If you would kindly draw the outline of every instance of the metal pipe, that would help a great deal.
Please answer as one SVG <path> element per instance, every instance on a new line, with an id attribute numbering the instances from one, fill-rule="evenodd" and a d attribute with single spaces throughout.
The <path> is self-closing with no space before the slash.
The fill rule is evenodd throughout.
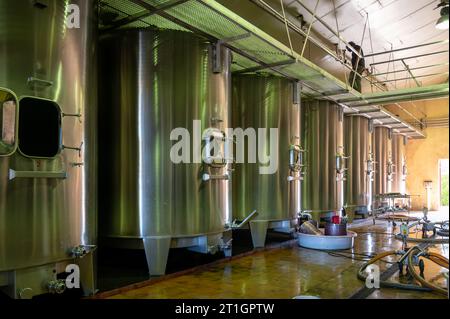
<path id="1" fill-rule="evenodd" d="M 251 214 L 246 217 L 241 223 L 233 227 L 234 228 L 241 228 L 246 224 L 256 217 L 258 214 L 258 213 L 255 209 Z"/>
<path id="2" fill-rule="evenodd" d="M 402 51 L 416 48 L 433 45 L 438 44 L 444 44 L 449 42 L 449 40 L 445 40 L 441 41 L 437 41 L 413 46 L 403 48 L 388 50 L 390 51 L 385 51 L 381 52 L 373 53 L 365 55 L 366 58 L 380 55 L 392 53 Z"/>
<path id="3" fill-rule="evenodd" d="M 426 127 L 448 127 L 449 125 L 449 118 L 447 117 L 445 118 L 434 118 L 425 120 L 424 123 Z"/>
<path id="4" fill-rule="evenodd" d="M 407 65 L 403 59 L 401 60 L 405 68 L 408 72 L 410 75 L 414 80 L 417 86 L 420 87 L 421 85 L 414 75 L 413 74 L 410 69 L 408 65 Z"/>
<path id="5" fill-rule="evenodd" d="M 405 80 L 409 80 L 415 78 L 413 77 L 408 77 L 406 78 L 395 79 L 380 81 L 376 81 L 376 83 L 383 83 L 399 81 Z M 437 73 L 425 75 L 417 76 L 416 75 L 415 79 L 420 78 L 433 76 L 444 75 L 450 73 L 448 72 L 444 72 L 442 73 Z"/>
<path id="6" fill-rule="evenodd" d="M 442 97 L 448 96 L 449 90 L 448 82 L 444 84 L 441 84 L 428 86 L 419 88 L 413 88 L 401 89 L 393 91 L 381 92 L 369 94 L 362 95 L 361 97 L 347 98 L 338 100 L 339 103 L 347 103 L 372 100 L 379 99 L 393 98 L 407 96 L 412 98 L 414 95 L 431 94 L 438 94 Z"/>
<path id="7" fill-rule="evenodd" d="M 447 63 L 437 64 L 424 66 L 420 67 L 410 68 L 411 71 L 428 68 L 443 66 L 445 66 L 449 65 L 448 61 Z M 379 76 L 386 75 L 394 73 L 397 73 L 406 72 L 406 70 L 394 70 L 396 71 L 392 71 L 380 73 L 372 74 L 373 77 Z"/>
<path id="8" fill-rule="evenodd" d="M 426 56 L 435 55 L 449 52 L 448 50 L 445 50 L 441 51 L 434 52 L 418 55 L 407 57 L 400 58 L 396 59 L 383 61 L 377 62 L 370 64 L 371 66 L 383 64 L 395 62 L 399 61 L 404 60 L 412 59 Z"/>
<path id="9" fill-rule="evenodd" d="M 441 94 L 433 93 L 427 93 L 429 94 L 415 95 L 417 96 L 411 95 L 409 95 L 396 98 L 390 98 L 373 100 L 361 101 L 356 101 L 354 102 L 358 104 L 352 104 L 344 103 L 350 107 L 359 107 L 363 106 L 382 105 L 386 105 L 395 103 L 415 101 L 426 100 L 436 99 L 446 97 Z M 448 96 L 448 92 L 447 95 L 445 96 Z"/>

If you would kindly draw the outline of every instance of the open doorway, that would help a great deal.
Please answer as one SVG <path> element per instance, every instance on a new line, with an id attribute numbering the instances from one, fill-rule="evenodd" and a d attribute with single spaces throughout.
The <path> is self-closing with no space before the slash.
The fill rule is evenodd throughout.
<path id="1" fill-rule="evenodd" d="M 443 208 L 447 208 L 448 210 L 449 202 L 449 159 L 443 159 L 439 160 L 439 173 L 440 195 L 440 207 Z"/>

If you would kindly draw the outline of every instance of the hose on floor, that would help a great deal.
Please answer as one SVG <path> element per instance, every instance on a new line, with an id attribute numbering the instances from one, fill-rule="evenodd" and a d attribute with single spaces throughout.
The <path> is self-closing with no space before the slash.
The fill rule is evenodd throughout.
<path id="1" fill-rule="evenodd" d="M 401 260 L 408 259 L 408 271 L 414 279 L 418 281 L 420 285 L 397 283 L 386 281 L 380 281 L 380 287 L 392 288 L 396 288 L 408 290 L 427 291 L 434 291 L 441 294 L 447 295 L 448 291 L 432 283 L 427 281 L 418 274 L 415 268 L 413 257 L 423 252 L 418 246 L 415 246 L 410 249 L 402 256 Z M 402 253 L 397 251 L 388 251 L 377 255 L 361 267 L 358 272 L 358 280 L 366 281 L 367 277 L 364 272 L 368 266 L 389 256 L 394 255 L 402 255 Z M 443 256 L 433 252 L 429 252 L 422 255 L 424 257 L 444 268 L 449 269 L 449 260 Z"/>
<path id="2" fill-rule="evenodd" d="M 449 230 L 437 230 L 437 235 L 444 237 L 449 237 Z"/>
<path id="3" fill-rule="evenodd" d="M 307 249 L 315 251 L 315 252 L 319 251 L 320 252 L 327 253 L 329 256 L 336 257 L 344 258 L 356 261 L 359 261 L 366 262 L 372 258 L 377 255 L 375 253 L 367 252 L 357 253 L 352 251 L 352 249 L 338 250 L 334 250 L 332 251 L 328 250 L 314 249 L 308 248 L 304 248 L 302 249 Z M 380 261 L 389 264 L 393 264 L 393 262 L 385 261 L 386 260 L 382 260 Z"/>
<path id="4" fill-rule="evenodd" d="M 448 296 L 448 290 L 440 287 L 426 280 L 418 274 L 415 268 L 413 260 L 414 255 L 422 252 L 417 246 L 412 248 L 412 249 L 408 256 L 408 269 L 410 274 L 423 286 L 431 289 L 436 292 Z M 432 261 L 440 266 L 444 268 L 449 269 L 449 260 L 443 256 L 432 252 L 430 252 L 422 256 Z"/>
<path id="5" fill-rule="evenodd" d="M 410 284 L 397 283 L 388 281 L 384 281 L 380 280 L 380 287 L 389 288 L 397 288 L 406 290 L 425 291 L 430 291 L 432 289 L 416 285 Z M 363 280 L 361 281 L 366 281 L 367 277 L 364 273 L 365 269 L 370 265 L 376 263 L 374 262 L 380 261 L 384 258 L 393 255 L 397 255 L 400 253 L 396 251 L 388 251 L 379 254 L 373 258 L 361 267 L 358 272 L 358 279 Z"/>
<path id="6" fill-rule="evenodd" d="M 376 218 L 381 220 L 396 221 L 402 221 L 407 222 L 405 221 L 412 222 L 416 222 L 420 220 L 420 218 L 406 215 L 402 214 L 390 214 L 386 215 L 382 215 Z"/>

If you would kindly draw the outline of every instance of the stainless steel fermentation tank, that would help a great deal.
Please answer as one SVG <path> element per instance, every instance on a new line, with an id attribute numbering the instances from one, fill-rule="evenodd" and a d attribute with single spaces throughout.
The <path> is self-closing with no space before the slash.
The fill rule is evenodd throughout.
<path id="1" fill-rule="evenodd" d="M 367 215 L 371 209 L 372 199 L 372 191 L 374 164 L 374 157 L 372 144 L 373 122 L 362 116 L 345 116 L 344 125 L 344 130 L 345 136 L 344 145 L 345 151 L 348 155 L 346 178 L 345 182 L 345 205 L 349 221 L 351 222 L 356 214 Z"/>
<path id="2" fill-rule="evenodd" d="M 392 181 L 392 192 L 397 193 L 406 194 L 406 181 L 407 173 L 406 156 L 406 152 L 407 138 L 400 134 L 393 134 L 392 139 L 392 152 L 393 172 L 394 170 Z"/>
<path id="3" fill-rule="evenodd" d="M 375 163 L 374 184 L 373 196 L 389 193 L 392 192 L 392 185 L 394 169 L 392 158 L 392 132 L 390 128 L 379 126 L 375 128 L 375 133 L 373 134 L 374 156 Z"/>
<path id="4" fill-rule="evenodd" d="M 407 137 L 400 134 L 395 134 L 395 132 L 392 136 L 392 167 L 392 187 L 391 191 L 394 193 L 397 193 L 405 195 L 407 193 L 406 188 L 407 169 L 406 160 L 406 151 Z M 402 198 L 394 199 L 393 205 L 399 208 L 407 208 L 410 204 L 408 200 Z"/>
<path id="5" fill-rule="evenodd" d="M 68 264 L 78 264 L 80 268 L 81 284 L 86 294 L 92 294 L 95 289 L 94 260 L 93 252 L 96 241 L 96 168 L 96 121 L 97 101 L 96 54 L 97 14 L 96 1 L 71 0 L 72 7 L 68 7 L 68 1 L 18 1 L 0 0 L 0 127 L 0 248 L 0 290 L 15 298 L 26 298 L 49 292 L 62 292 L 66 286 L 64 280 L 57 280 L 57 274 L 65 271 Z M 75 17 L 71 26 L 65 20 L 77 7 L 82 14 Z"/>
<path id="6" fill-rule="evenodd" d="M 101 57 L 100 106 L 101 110 L 100 131 L 101 136 L 100 153 L 101 170 L 100 231 L 107 244 L 116 247 L 145 249 L 150 275 L 160 275 L 165 273 L 169 249 L 184 247 L 203 253 L 213 253 L 221 249 L 227 254 L 231 254 L 230 213 L 231 209 L 229 161 L 224 156 L 225 129 L 230 124 L 230 69 L 231 55 L 228 49 L 210 43 L 188 32 L 142 30 L 126 30 L 105 35 L 100 39 Z M 182 137 L 187 145 L 184 153 L 190 163 L 174 163 L 171 158 L 172 146 L 176 157 L 181 154 L 175 148 Z M 220 147 L 222 156 L 213 157 L 208 151 L 204 158 L 198 159 L 202 147 L 205 151 L 214 136 Z M 201 120 L 200 127 L 195 126 L 193 120 Z M 184 131 L 188 136 L 180 137 Z"/>
<path id="7" fill-rule="evenodd" d="M 346 157 L 344 148 L 343 127 L 343 110 L 339 105 L 325 100 L 304 100 L 302 104 L 302 144 L 305 150 L 305 166 L 306 170 L 302 187 L 302 211 L 311 214 L 314 219 L 318 221 L 322 218 L 329 217 L 340 212 L 344 203 L 343 182 L 345 177 L 346 161 Z"/>
<path id="8" fill-rule="evenodd" d="M 240 221 L 244 220 L 249 212 L 256 210 L 259 214 L 249 223 L 254 247 L 264 247 L 267 229 L 272 229 L 289 233 L 294 225 L 301 208 L 300 180 L 302 176 L 301 160 L 303 155 L 300 145 L 300 102 L 298 84 L 279 77 L 259 75 L 241 75 L 233 77 L 233 128 L 255 133 L 254 143 L 249 143 L 251 138 L 247 139 L 244 155 L 244 164 L 238 161 L 235 165 L 235 170 L 233 174 L 233 218 Z M 261 158 L 256 158 L 260 151 L 272 156 L 271 160 L 273 165 L 277 167 L 276 171 L 263 174 L 260 170 L 261 166 L 269 166 L 261 163 Z M 241 139 L 236 141 L 235 159 L 238 159 L 237 149 L 245 149 L 239 145 L 245 142 Z M 278 139 L 278 144 L 270 145 L 277 142 L 270 135 L 274 133 L 270 128 L 277 129 Z M 259 129 L 267 129 L 262 135 L 258 135 Z M 255 160 L 250 160 L 250 155 L 255 155 Z"/>

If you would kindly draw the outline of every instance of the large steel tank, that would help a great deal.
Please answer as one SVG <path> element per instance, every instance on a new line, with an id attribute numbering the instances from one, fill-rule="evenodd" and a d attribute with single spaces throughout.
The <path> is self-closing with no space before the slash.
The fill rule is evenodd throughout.
<path id="1" fill-rule="evenodd" d="M 101 169 L 100 231 L 105 243 L 114 247 L 145 248 L 150 275 L 164 275 L 169 249 L 183 247 L 203 253 L 214 252 L 223 248 L 226 253 L 231 253 L 230 240 L 231 232 L 227 228 L 230 224 L 231 210 L 228 160 L 214 158 L 210 163 L 201 153 L 214 135 L 225 139 L 223 134 L 229 125 L 230 85 L 230 52 L 223 47 L 219 48 L 188 32 L 141 30 L 132 30 L 110 33 L 100 39 L 101 57 L 100 107 L 102 116 L 99 122 L 101 135 L 100 153 Z M 180 156 L 180 140 L 185 141 L 184 158 L 171 158 Z M 220 54 L 214 54 L 215 49 L 220 50 Z M 212 60 L 220 56 L 220 61 Z"/>
<path id="2" fill-rule="evenodd" d="M 346 116 L 344 122 L 344 131 L 345 135 L 344 146 L 345 151 L 348 155 L 347 165 L 348 169 L 346 173 L 345 188 L 345 202 L 347 215 L 350 223 L 356 214 L 367 215 L 371 208 L 372 198 L 372 189 L 374 162 L 373 157 L 372 138 L 373 126 L 368 118 L 361 116 Z"/>
<path id="3" fill-rule="evenodd" d="M 299 98 L 294 96 L 294 92 L 298 93 L 297 84 L 283 78 L 267 75 L 238 75 L 233 78 L 233 130 L 243 129 L 248 135 L 253 133 L 256 138 L 248 138 L 244 163 L 239 158 L 238 149 L 243 150 L 243 139 L 237 140 L 235 157 L 236 163 L 233 175 L 233 218 L 240 221 L 244 220 L 249 213 L 255 210 L 259 213 L 250 223 L 250 227 L 254 247 L 264 247 L 267 229 L 275 229 L 281 231 L 289 231 L 295 223 L 296 218 L 300 210 L 301 195 L 300 191 L 301 165 L 299 161 L 302 155 L 300 144 L 300 103 Z M 276 170 L 264 173 L 260 170 L 262 166 L 276 166 Z M 261 151 L 271 156 L 269 165 L 260 162 L 268 162 L 259 155 Z M 275 129 L 278 135 L 278 142 L 274 138 Z M 255 160 L 250 159 L 251 154 L 255 154 Z M 260 134 L 262 128 L 267 130 Z M 249 143 L 252 139 L 255 143 Z"/>
<path id="4" fill-rule="evenodd" d="M 393 165 L 392 158 L 392 133 L 391 129 L 386 127 L 377 126 L 373 135 L 374 155 L 375 164 L 374 183 L 374 187 L 373 194 L 376 198 L 376 196 L 382 194 L 386 194 L 392 192 Z"/>
<path id="5" fill-rule="evenodd" d="M 303 182 L 302 191 L 302 211 L 312 214 L 313 218 L 318 221 L 322 217 L 326 218 L 341 211 L 344 203 L 343 182 L 345 173 L 346 157 L 344 148 L 343 127 L 343 112 L 341 107 L 334 103 L 324 100 L 307 100 L 302 102 L 302 144 L 305 150 L 305 160 L 306 170 Z"/>
<path id="6" fill-rule="evenodd" d="M 97 1 L 72 0 L 70 6 L 67 1 L 15 1 L 0 0 L 0 89 L 0 114 L 3 114 L 2 138 L 9 137 L 12 148 L 6 152 L 0 148 L 0 222 L 0 289 L 15 298 L 25 298 L 48 292 L 63 292 L 66 282 L 56 280 L 58 274 L 64 271 L 69 264 L 77 264 L 80 268 L 81 284 L 85 294 L 92 294 L 95 290 L 94 259 L 93 253 L 96 242 L 96 173 L 97 167 L 96 156 L 97 92 L 96 63 Z M 16 109 L 7 116 L 15 127 L 12 135 L 7 134 L 5 116 L 10 109 Z M 2 96 L 2 92 L 10 91 L 9 96 Z"/>
<path id="7" fill-rule="evenodd" d="M 392 155 L 393 169 L 394 171 L 392 179 L 392 192 L 397 193 L 406 194 L 406 179 L 407 175 L 406 154 L 406 149 L 407 139 L 405 136 L 398 134 L 393 134 L 392 139 Z"/>

